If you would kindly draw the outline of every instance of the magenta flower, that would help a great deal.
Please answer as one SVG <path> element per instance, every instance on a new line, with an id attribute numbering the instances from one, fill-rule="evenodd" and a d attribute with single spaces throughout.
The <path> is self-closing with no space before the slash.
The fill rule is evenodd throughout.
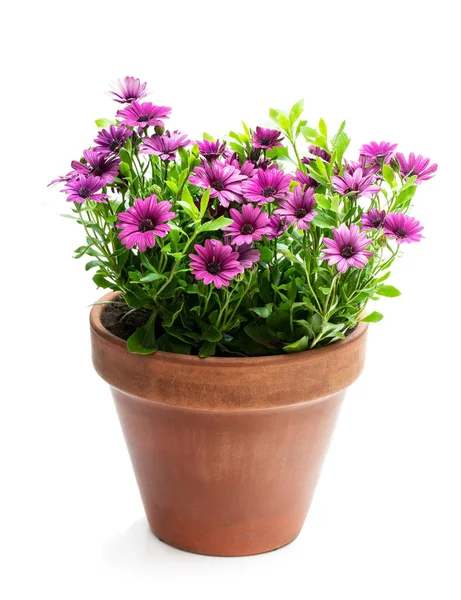
<path id="1" fill-rule="evenodd" d="M 206 239 L 203 247 L 195 244 L 194 248 L 197 254 L 190 254 L 191 261 L 190 265 L 195 278 L 198 280 L 203 280 L 203 284 L 208 284 L 213 283 L 216 288 L 227 287 L 232 279 L 238 274 L 243 272 L 244 268 L 238 259 L 239 255 L 234 251 L 230 245 L 223 245 L 220 241 L 212 239 Z"/>
<path id="2" fill-rule="evenodd" d="M 78 175 L 77 171 L 72 170 L 64 176 L 59 176 L 50 182 L 47 187 L 49 187 L 55 184 L 60 183 L 66 183 L 75 179 Z"/>
<path id="3" fill-rule="evenodd" d="M 139 79 L 127 75 L 123 80 L 118 79 L 115 85 L 113 85 L 114 89 L 106 93 L 112 96 L 115 101 L 122 104 L 139 100 L 149 94 L 144 90 L 146 90 L 147 83 L 141 83 Z"/>
<path id="4" fill-rule="evenodd" d="M 309 153 L 315 156 L 317 156 L 329 163 L 331 160 L 331 155 L 324 149 L 318 146 L 312 145 L 311 144 L 308 148 Z M 305 163 L 303 164 L 307 164 L 309 163 Z"/>
<path id="5" fill-rule="evenodd" d="M 241 244 L 243 245 L 233 247 L 234 251 L 238 253 L 238 260 L 242 266 L 246 269 L 251 268 L 255 263 L 259 262 L 260 258 L 260 250 L 253 248 L 248 244 Z"/>
<path id="6" fill-rule="evenodd" d="M 280 237 L 288 227 L 288 225 L 285 218 L 281 218 L 278 214 L 275 214 L 270 217 L 269 229 L 270 231 L 267 235 L 268 240 L 276 239 Z"/>
<path id="7" fill-rule="evenodd" d="M 118 111 L 118 117 L 122 117 L 121 124 L 127 125 L 133 127 L 164 126 L 163 119 L 168 118 L 171 111 L 171 108 L 163 106 L 156 106 L 149 102 L 140 104 L 135 100 L 131 105 Z"/>
<path id="8" fill-rule="evenodd" d="M 263 234 L 270 233 L 269 221 L 267 213 L 262 213 L 260 208 L 251 206 L 247 204 L 242 206 L 242 211 L 241 213 L 235 209 L 230 209 L 230 215 L 233 220 L 232 224 L 223 228 L 224 231 L 229 231 L 232 236 L 232 243 L 239 246 L 245 244 L 251 244 L 255 241 L 260 241 Z"/>
<path id="9" fill-rule="evenodd" d="M 164 161 L 168 160 L 171 161 L 175 160 L 178 149 L 185 147 L 191 143 L 186 134 L 180 134 L 177 130 L 172 133 L 167 131 L 162 135 L 154 135 L 151 137 L 144 138 L 139 153 L 144 154 L 151 154 L 159 156 Z"/>
<path id="10" fill-rule="evenodd" d="M 109 130 L 104 129 L 100 131 L 94 141 L 96 144 L 95 150 L 102 154 L 108 154 L 112 153 L 117 154 L 124 145 L 128 138 L 132 135 L 133 131 L 122 125 L 118 127 L 111 125 Z"/>
<path id="11" fill-rule="evenodd" d="M 362 229 L 368 230 L 379 229 L 383 228 L 386 215 L 386 210 L 379 211 L 375 208 L 372 208 L 369 212 L 362 214 L 361 219 Z"/>
<path id="12" fill-rule="evenodd" d="M 344 170 L 352 176 L 358 168 L 362 168 L 363 177 L 377 174 L 381 170 L 381 166 L 378 162 L 372 163 L 368 162 L 366 155 L 360 155 L 359 161 L 353 161 L 345 162 Z"/>
<path id="13" fill-rule="evenodd" d="M 384 232 L 385 236 L 396 240 L 398 244 L 406 243 L 419 242 L 423 237 L 420 232 L 424 229 L 421 225 L 419 221 L 412 217 L 401 213 L 391 213 L 386 216 L 384 223 Z"/>
<path id="14" fill-rule="evenodd" d="M 84 150 L 83 154 L 86 164 L 79 161 L 72 161 L 71 166 L 78 173 L 86 176 L 93 175 L 100 177 L 104 184 L 112 183 L 117 175 L 121 161 L 120 159 L 96 152 L 96 149 L 92 149 L 88 150 Z"/>
<path id="15" fill-rule="evenodd" d="M 425 158 L 420 155 L 416 156 L 412 151 L 407 160 L 402 153 L 397 153 L 396 157 L 400 165 L 400 173 L 403 178 L 408 178 L 417 174 L 416 184 L 420 184 L 422 181 L 431 179 L 434 175 L 439 165 L 435 164 L 430 165 L 430 159 Z"/>
<path id="16" fill-rule="evenodd" d="M 106 182 L 98 176 L 90 175 L 87 178 L 84 174 L 79 174 L 73 179 L 68 181 L 65 188 L 61 192 L 68 194 L 67 201 L 73 201 L 79 203 L 90 200 L 107 204 L 107 194 L 97 192 L 103 188 Z"/>
<path id="17" fill-rule="evenodd" d="M 233 166 L 235 168 L 240 171 L 241 174 L 247 177 L 251 176 L 255 168 L 254 164 L 247 160 L 241 165 L 240 164 L 239 157 L 237 153 L 230 153 L 225 159 L 224 164 Z"/>
<path id="18" fill-rule="evenodd" d="M 315 204 L 314 192 L 313 188 L 306 188 L 304 192 L 302 186 L 296 186 L 292 193 L 287 193 L 287 197 L 279 203 L 280 208 L 276 209 L 275 213 L 284 217 L 288 223 L 296 223 L 298 229 L 305 230 L 309 229 L 310 223 L 317 213 L 313 208 Z"/>
<path id="19" fill-rule="evenodd" d="M 126 212 L 119 213 L 116 227 L 122 230 L 119 234 L 118 237 L 123 245 L 130 249 L 137 244 L 139 252 L 145 252 L 148 247 L 153 248 L 156 242 L 155 236 L 163 238 L 171 228 L 166 222 L 172 219 L 176 216 L 174 212 L 171 212 L 172 205 L 167 201 L 158 202 L 156 194 L 154 194 L 144 200 L 140 198 L 135 200 L 134 206 L 130 207 Z"/>
<path id="20" fill-rule="evenodd" d="M 290 186 L 291 176 L 283 171 L 269 168 L 268 170 L 257 169 L 255 174 L 251 178 L 244 182 L 242 188 L 244 197 L 251 202 L 257 202 L 261 204 L 268 202 L 272 202 L 277 198 L 284 198 Z"/>
<path id="21" fill-rule="evenodd" d="M 296 172 L 295 181 L 296 181 L 302 186 L 310 187 L 315 188 L 319 186 L 319 183 L 312 178 L 301 170 L 297 170 Z"/>
<path id="22" fill-rule="evenodd" d="M 336 175 L 332 177 L 332 182 L 334 189 L 344 196 L 349 195 L 353 197 L 362 197 L 369 198 L 380 191 L 380 186 L 374 185 L 375 177 L 373 174 L 364 176 L 362 168 L 359 167 L 351 174 L 345 171 L 343 177 L 338 176 Z"/>
<path id="23" fill-rule="evenodd" d="M 253 138 L 252 142 L 254 148 L 258 148 L 262 149 L 271 150 L 275 147 L 282 146 L 282 140 L 285 139 L 281 135 L 280 131 L 258 127 L 256 127 L 256 131 L 253 134 Z"/>
<path id="24" fill-rule="evenodd" d="M 242 194 L 241 182 L 247 178 L 232 166 L 224 164 L 216 160 L 211 163 L 204 162 L 199 166 L 195 168 L 193 173 L 189 179 L 190 183 L 198 187 L 205 188 L 210 188 L 210 198 L 218 198 L 218 201 L 225 207 L 229 206 L 229 203 L 234 201 L 240 203 L 242 202 Z"/>
<path id="25" fill-rule="evenodd" d="M 226 142 L 220 143 L 219 139 L 214 142 L 207 140 L 197 141 L 198 148 L 200 153 L 202 157 L 209 161 L 217 159 L 222 156 L 225 151 L 226 147 Z"/>
<path id="26" fill-rule="evenodd" d="M 352 223 L 349 229 L 343 222 L 338 229 L 333 229 L 333 233 L 334 239 L 324 238 L 323 242 L 327 249 L 324 255 L 324 259 L 329 261 L 329 265 L 337 264 L 337 269 L 344 274 L 350 267 L 364 268 L 369 258 L 373 256 L 373 253 L 365 249 L 370 245 L 371 240 L 367 239 L 367 232 L 360 232 L 359 227 Z"/>
<path id="27" fill-rule="evenodd" d="M 368 144 L 364 144 L 360 150 L 360 154 L 366 156 L 369 160 L 370 163 L 383 163 L 388 164 L 393 156 L 394 152 L 397 147 L 397 144 L 392 144 L 388 142 L 383 141 L 379 143 L 373 141 Z"/>

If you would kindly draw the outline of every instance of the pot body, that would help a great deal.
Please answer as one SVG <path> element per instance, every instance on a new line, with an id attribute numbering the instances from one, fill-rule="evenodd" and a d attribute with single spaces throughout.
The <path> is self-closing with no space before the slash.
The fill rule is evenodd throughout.
<path id="1" fill-rule="evenodd" d="M 91 311 L 93 359 L 96 370 L 110 384 L 150 527 L 160 539 L 175 547 L 198 553 L 225 556 L 250 555 L 272 550 L 290 542 L 299 534 L 307 513 L 346 389 L 358 376 L 363 367 L 367 326 L 362 324 L 345 340 L 320 349 L 292 355 L 251 358 L 200 358 L 160 352 L 147 356 L 129 354 L 124 341 L 110 334 L 100 323 L 101 305 L 97 305 Z"/>

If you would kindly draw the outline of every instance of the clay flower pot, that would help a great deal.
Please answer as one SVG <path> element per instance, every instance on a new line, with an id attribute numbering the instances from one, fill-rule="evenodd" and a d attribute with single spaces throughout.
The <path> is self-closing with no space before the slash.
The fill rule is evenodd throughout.
<path id="1" fill-rule="evenodd" d="M 197 553 L 225 556 L 251 555 L 272 550 L 289 543 L 299 534 L 311 502 L 323 461 L 347 387 L 359 376 L 364 364 L 367 325 L 362 323 L 344 340 L 325 347 L 295 354 L 252 358 L 205 358 L 161 352 L 149 355 L 129 354 L 124 341 L 109 333 L 101 324 L 100 317 L 103 306 L 95 305 L 90 313 L 93 360 L 96 370 L 111 388 L 150 527 L 161 540 L 175 547 Z M 103 300 L 114 298 L 109 293 Z"/>

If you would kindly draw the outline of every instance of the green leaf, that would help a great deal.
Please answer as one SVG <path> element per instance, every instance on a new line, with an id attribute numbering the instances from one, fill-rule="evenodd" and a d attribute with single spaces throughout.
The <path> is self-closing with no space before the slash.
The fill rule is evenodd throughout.
<path id="1" fill-rule="evenodd" d="M 396 183 L 394 173 L 391 167 L 390 168 L 387 164 L 383 164 L 383 175 L 385 180 L 391 187 L 395 187 Z"/>
<path id="2" fill-rule="evenodd" d="M 180 206 L 181 206 L 184 211 L 189 217 L 194 222 L 198 220 L 198 211 L 196 208 L 195 212 L 191 207 L 189 203 L 183 200 L 179 200 L 175 203 Z"/>
<path id="3" fill-rule="evenodd" d="M 207 188 L 203 194 L 200 201 L 200 210 L 199 215 L 200 219 L 202 219 L 207 209 L 209 203 L 210 193 L 210 188 Z"/>
<path id="4" fill-rule="evenodd" d="M 146 325 L 140 328 L 129 337 L 127 341 L 127 348 L 131 353 L 140 354 L 149 354 L 153 353 L 158 349 L 155 337 L 155 314 L 153 313 Z"/>
<path id="5" fill-rule="evenodd" d="M 335 228 L 336 224 L 335 220 L 326 213 L 318 213 L 314 218 L 312 221 L 313 224 L 318 227 L 324 229 L 330 229 Z"/>
<path id="6" fill-rule="evenodd" d="M 279 340 L 275 339 L 271 334 L 267 327 L 258 325 L 251 323 L 244 328 L 245 333 L 252 339 L 269 348 L 279 348 L 281 344 Z"/>
<path id="7" fill-rule="evenodd" d="M 94 283 L 99 287 L 105 289 L 116 289 L 116 285 L 106 279 L 100 274 L 96 274 L 93 278 Z"/>
<path id="8" fill-rule="evenodd" d="M 376 293 L 379 295 L 387 297 L 396 297 L 401 295 L 401 293 L 398 289 L 393 286 L 389 285 L 381 285 L 376 289 Z"/>
<path id="9" fill-rule="evenodd" d="M 326 209 L 330 209 L 331 207 L 331 201 L 330 199 L 325 197 L 325 195 L 317 193 L 314 193 L 314 197 L 318 206 L 321 208 Z"/>
<path id="10" fill-rule="evenodd" d="M 107 264 L 106 264 L 101 261 L 97 259 L 96 259 L 86 263 L 85 268 L 86 271 L 90 270 L 91 268 L 98 267 L 98 266 L 101 267 L 106 268 L 107 266 Z"/>
<path id="11" fill-rule="evenodd" d="M 109 128 L 111 124 L 112 125 L 115 125 L 116 123 L 117 122 L 106 118 L 99 118 L 101 119 L 96 119 L 95 122 L 96 126 L 102 128 Z"/>
<path id="12" fill-rule="evenodd" d="M 403 209 L 408 207 L 416 191 L 417 187 L 416 185 L 413 185 L 408 188 L 402 188 L 398 194 L 395 202 L 393 206 L 393 210 L 398 208 Z"/>
<path id="13" fill-rule="evenodd" d="M 194 201 L 187 186 L 183 189 L 181 199 L 182 197 L 182 201 L 189 205 L 190 208 L 193 214 L 195 214 L 198 218 L 199 212 L 199 210 L 194 202 Z"/>
<path id="14" fill-rule="evenodd" d="M 140 278 L 139 281 L 144 283 L 146 282 L 150 282 L 155 281 L 161 279 L 166 279 L 165 275 L 153 272 L 151 272 L 146 275 Z"/>
<path id="15" fill-rule="evenodd" d="M 273 305 L 272 303 L 268 303 L 263 307 L 256 307 L 249 309 L 253 312 L 262 318 L 268 318 L 270 314 L 271 314 L 273 309 Z"/>
<path id="16" fill-rule="evenodd" d="M 362 322 L 369 323 L 375 323 L 380 321 L 383 319 L 383 315 L 380 313 L 376 311 L 374 311 L 361 320 Z"/>
<path id="17" fill-rule="evenodd" d="M 320 133 L 326 138 L 327 138 L 328 133 L 327 126 L 325 122 L 321 117 L 318 124 L 318 125 Z"/>
<path id="18" fill-rule="evenodd" d="M 308 349 L 309 342 L 310 338 L 308 336 L 304 336 L 292 343 L 284 346 L 283 349 L 285 352 L 290 353 L 298 352 L 303 351 Z"/>
<path id="19" fill-rule="evenodd" d="M 301 132 L 308 141 L 310 141 L 313 139 L 318 137 L 318 132 L 314 129 L 310 127 L 306 126 L 301 128 Z"/>
<path id="20" fill-rule="evenodd" d="M 178 188 L 175 182 L 171 180 L 167 180 L 169 181 L 166 181 L 166 184 L 173 194 L 177 194 L 178 190 Z"/>
<path id="21" fill-rule="evenodd" d="M 278 122 L 280 126 L 286 133 L 290 133 L 291 129 L 291 124 L 289 118 L 283 114 L 279 113 L 278 120 Z"/>
<path id="22" fill-rule="evenodd" d="M 126 164 L 131 165 L 132 160 L 129 152 L 123 148 L 121 149 L 120 150 L 119 155 L 123 162 L 128 163 Z"/>
<path id="23" fill-rule="evenodd" d="M 215 141 L 214 137 L 209 134 L 205 132 L 203 132 L 203 139 L 208 141 L 213 142 Z"/>
<path id="24" fill-rule="evenodd" d="M 202 328 L 202 338 L 210 342 L 217 342 L 221 340 L 222 336 L 221 332 L 215 327 L 210 325 L 211 326 L 203 325 Z"/>
<path id="25" fill-rule="evenodd" d="M 302 99 L 300 100 L 294 104 L 290 111 L 289 116 L 289 120 L 292 126 L 295 123 L 302 114 L 304 109 L 304 100 Z"/>
<path id="26" fill-rule="evenodd" d="M 178 316 L 181 312 L 183 308 L 183 302 L 176 302 L 163 311 L 163 326 L 168 328 L 172 326 Z"/>
<path id="27" fill-rule="evenodd" d="M 230 225 L 233 221 L 232 219 L 222 216 L 217 219 L 203 223 L 199 228 L 199 232 L 211 231 L 215 231 L 221 229 L 226 226 Z"/>
<path id="28" fill-rule="evenodd" d="M 131 177 L 131 171 L 130 167 L 127 163 L 123 162 L 122 162 L 119 167 L 120 172 L 121 172 L 124 177 L 129 178 Z"/>
<path id="29" fill-rule="evenodd" d="M 216 350 L 216 344 L 215 342 L 205 341 L 202 345 L 199 350 L 198 355 L 201 358 L 205 358 L 214 355 Z"/>

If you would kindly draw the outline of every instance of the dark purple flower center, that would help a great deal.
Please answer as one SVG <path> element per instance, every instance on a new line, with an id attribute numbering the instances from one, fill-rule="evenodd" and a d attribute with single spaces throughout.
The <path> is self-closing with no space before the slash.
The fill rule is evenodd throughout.
<path id="1" fill-rule="evenodd" d="M 79 191 L 79 196 L 83 198 L 87 198 L 91 196 L 91 191 L 86 187 L 81 187 Z"/>
<path id="2" fill-rule="evenodd" d="M 121 142 L 117 140 L 112 140 L 109 145 L 109 149 L 113 152 L 114 152 L 118 151 L 121 145 Z"/>
<path id="3" fill-rule="evenodd" d="M 347 246 L 343 246 L 340 252 L 341 256 L 347 259 L 347 258 L 351 258 L 355 253 L 355 251 L 353 247 L 349 245 L 345 245 Z"/>
<path id="4" fill-rule="evenodd" d="M 262 145 L 269 146 L 271 143 L 271 138 L 267 137 L 260 137 L 259 140 L 259 144 Z"/>
<path id="5" fill-rule="evenodd" d="M 96 176 L 100 176 L 104 174 L 104 169 L 100 166 L 96 166 L 98 167 L 94 167 L 91 172 L 92 172 L 92 174 Z"/>
<path id="6" fill-rule="evenodd" d="M 212 188 L 219 192 L 224 190 L 225 188 L 225 186 L 223 182 L 221 181 L 215 181 L 217 182 L 213 182 L 211 185 Z"/>
<path id="7" fill-rule="evenodd" d="M 253 224 L 245 223 L 241 228 L 241 233 L 245 235 L 252 235 L 255 230 L 255 228 Z"/>
<path id="8" fill-rule="evenodd" d="M 302 207 L 296 208 L 295 215 L 297 219 L 301 219 L 305 217 L 307 213 L 308 212 L 306 208 Z"/>
<path id="9" fill-rule="evenodd" d="M 395 231 L 395 235 L 399 238 L 404 238 L 408 237 L 408 233 L 402 228 L 400 228 Z"/>
<path id="10" fill-rule="evenodd" d="M 154 230 L 155 226 L 153 220 L 149 218 L 144 218 L 146 219 L 142 219 L 139 223 L 139 230 L 143 233 L 147 232 L 148 231 Z"/>
<path id="11" fill-rule="evenodd" d="M 137 118 L 137 122 L 146 122 L 150 120 L 150 117 L 147 115 L 142 115 Z"/>
<path id="12" fill-rule="evenodd" d="M 382 227 L 383 223 L 384 222 L 380 219 L 376 219 L 371 221 L 371 226 L 374 228 L 378 228 Z"/>
<path id="13" fill-rule="evenodd" d="M 275 192 L 276 194 L 276 189 L 270 186 L 267 187 L 262 190 L 262 196 L 266 198 L 274 196 Z"/>
<path id="14" fill-rule="evenodd" d="M 213 275 L 217 275 L 221 272 L 222 268 L 221 264 L 220 263 L 215 261 L 210 261 L 212 262 L 207 263 L 206 267 L 208 272 Z"/>

